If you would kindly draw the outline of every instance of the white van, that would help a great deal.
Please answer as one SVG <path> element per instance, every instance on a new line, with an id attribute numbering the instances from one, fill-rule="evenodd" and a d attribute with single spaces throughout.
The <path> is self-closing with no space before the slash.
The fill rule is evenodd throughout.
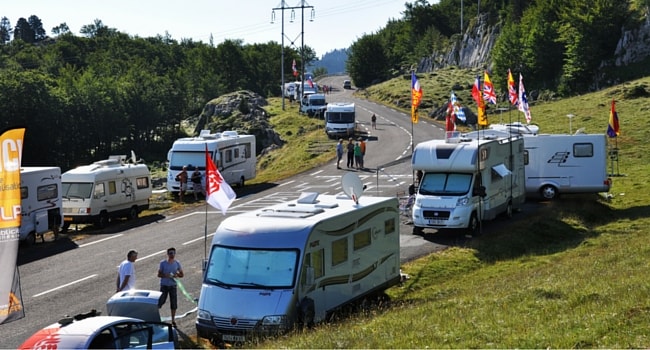
<path id="1" fill-rule="evenodd" d="M 412 212 L 414 233 L 421 234 L 425 228 L 433 228 L 462 229 L 473 235 L 480 234 L 480 221 L 493 219 L 498 215 L 504 213 L 509 217 L 513 215 L 513 210 L 520 210 L 525 202 L 524 137 L 518 136 L 490 138 L 484 136 L 480 138 L 457 135 L 446 140 L 432 140 L 421 143 L 416 146 L 412 156 L 412 166 L 414 170 L 421 170 L 423 175 L 417 190 Z"/>
<path id="2" fill-rule="evenodd" d="M 21 217 L 20 235 L 19 240 L 24 243 L 29 245 L 34 244 L 38 235 L 44 240 L 43 235 L 51 230 L 54 234 L 56 239 L 62 223 L 63 219 L 61 171 L 59 167 L 23 167 L 20 169 Z"/>
<path id="3" fill-rule="evenodd" d="M 356 129 L 356 120 L 355 103 L 348 103 L 338 102 L 336 103 L 328 103 L 325 113 L 325 129 L 329 138 L 343 137 L 347 138 L 355 135 Z"/>
<path id="4" fill-rule="evenodd" d="M 106 160 L 99 161 L 69 170 L 62 175 L 64 223 L 63 229 L 67 230 L 70 224 L 91 223 L 99 227 L 105 227 L 112 217 L 125 217 L 133 220 L 144 210 L 149 209 L 149 201 L 152 194 L 151 176 L 148 167 L 144 164 L 135 164 L 127 163 L 124 155 L 111 156 Z"/>
<path id="5" fill-rule="evenodd" d="M 314 93 L 305 95 L 302 101 L 300 109 L 301 113 L 305 113 L 309 116 L 316 116 L 323 117 L 324 112 L 327 108 L 326 98 L 324 94 Z"/>
<path id="6" fill-rule="evenodd" d="M 304 193 L 299 199 L 226 218 L 219 226 L 214 236 L 199 299 L 196 326 L 198 336 L 216 342 L 243 342 L 257 336 L 281 334 L 297 325 L 309 326 L 324 320 L 339 308 L 350 303 L 379 293 L 400 282 L 400 242 L 398 202 L 396 197 L 361 197 L 356 202 L 348 196 L 322 195 L 315 193 Z"/>

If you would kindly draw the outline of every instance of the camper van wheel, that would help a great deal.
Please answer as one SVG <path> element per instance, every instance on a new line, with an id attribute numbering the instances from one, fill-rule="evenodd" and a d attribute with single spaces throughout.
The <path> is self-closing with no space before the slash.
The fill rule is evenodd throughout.
<path id="1" fill-rule="evenodd" d="M 239 181 L 238 183 L 238 187 L 242 188 L 243 187 L 244 187 L 245 182 L 245 178 L 242 176 Z"/>
<path id="2" fill-rule="evenodd" d="M 109 221 L 109 218 L 107 212 L 104 211 L 100 213 L 100 214 L 96 220 L 95 225 L 100 228 L 103 228 L 107 226 Z"/>
<path id="3" fill-rule="evenodd" d="M 480 233 L 480 224 L 476 213 L 472 213 L 469 222 L 467 229 L 467 234 L 471 235 L 472 236 L 478 236 Z"/>
<path id="4" fill-rule="evenodd" d="M 128 215 L 128 219 L 131 220 L 137 219 L 138 217 L 138 210 L 137 206 L 133 206 L 129 211 Z"/>
<path id="5" fill-rule="evenodd" d="M 32 232 L 30 232 L 24 242 L 26 247 L 27 245 L 28 247 L 34 245 L 36 242 L 36 234 L 33 230 Z"/>
<path id="6" fill-rule="evenodd" d="M 558 196 L 557 190 L 554 186 L 550 185 L 546 185 L 541 188 L 540 192 L 543 198 L 549 200 L 553 199 Z"/>

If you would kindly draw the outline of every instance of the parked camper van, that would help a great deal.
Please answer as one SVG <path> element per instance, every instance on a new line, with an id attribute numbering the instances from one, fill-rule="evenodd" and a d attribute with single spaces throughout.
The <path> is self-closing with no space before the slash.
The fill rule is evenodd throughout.
<path id="1" fill-rule="evenodd" d="M 345 103 L 339 102 L 337 103 L 328 103 L 325 113 L 325 129 L 329 138 L 344 137 L 349 137 L 354 135 L 356 130 L 356 122 L 355 103 Z"/>
<path id="2" fill-rule="evenodd" d="M 305 113 L 309 116 L 323 116 L 324 112 L 327 107 L 326 99 L 325 94 L 313 93 L 304 96 L 300 109 L 301 113 Z"/>
<path id="3" fill-rule="evenodd" d="M 461 135 L 447 140 L 434 140 L 421 143 L 417 145 L 412 156 L 412 169 L 424 171 L 417 191 L 412 213 L 415 234 L 421 234 L 424 228 L 436 228 L 465 229 L 474 235 L 480 233 L 480 221 L 493 219 L 499 214 L 504 213 L 508 216 L 523 206 L 525 199 L 524 176 L 524 142 L 522 136 L 515 136 L 503 138 L 472 138 Z"/>
<path id="4" fill-rule="evenodd" d="M 39 234 L 42 238 L 44 233 L 51 231 L 57 236 L 63 221 L 63 217 L 61 175 L 61 171 L 59 167 L 24 167 L 20 169 L 20 175 L 21 185 L 20 189 L 21 197 L 21 224 L 19 234 L 19 240 L 29 245 L 35 243 L 36 238 Z"/>
<path id="5" fill-rule="evenodd" d="M 306 192 L 299 199 L 226 218 L 219 226 L 214 236 L 200 294 L 196 327 L 198 336 L 214 341 L 243 342 L 255 336 L 281 333 L 297 325 L 310 325 L 324 320 L 331 312 L 349 303 L 383 291 L 400 282 L 400 256 L 398 203 L 396 198 L 366 197 L 358 198 L 358 204 L 347 196 L 321 195 Z"/>
<path id="6" fill-rule="evenodd" d="M 144 210 L 149 209 L 149 200 L 152 194 L 151 178 L 148 167 L 144 164 L 129 164 L 125 155 L 116 155 L 103 160 L 69 170 L 62 175 L 64 223 L 63 227 L 66 231 L 70 224 L 85 223 L 92 223 L 99 227 L 105 227 L 112 217 L 126 217 L 133 220 Z"/>
<path id="7" fill-rule="evenodd" d="M 198 167 L 203 175 L 203 188 L 205 188 L 205 156 L 206 148 L 211 157 L 225 181 L 231 185 L 236 184 L 240 187 L 244 187 L 245 181 L 253 179 L 256 175 L 256 140 L 254 135 L 241 135 L 234 131 L 225 131 L 221 133 L 210 134 L 210 130 L 202 130 L 197 137 L 182 138 L 175 141 L 168 153 L 168 159 L 169 165 L 167 179 L 167 189 L 177 195 L 180 189 L 180 184 L 176 179 L 176 175 L 181 171 L 183 166 L 188 166 L 188 173 L 192 172 L 194 167 Z M 192 190 L 190 185 L 187 190 Z"/>

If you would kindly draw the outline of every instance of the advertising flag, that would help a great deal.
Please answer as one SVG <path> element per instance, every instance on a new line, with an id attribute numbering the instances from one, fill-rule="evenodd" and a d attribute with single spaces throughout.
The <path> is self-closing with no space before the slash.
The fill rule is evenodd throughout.
<path id="1" fill-rule="evenodd" d="M 480 77 L 476 75 L 475 83 L 472 88 L 472 96 L 477 104 L 478 125 L 483 126 L 487 126 L 488 124 L 485 104 L 482 93 L 481 94 Z"/>
<path id="2" fill-rule="evenodd" d="M 420 104 L 423 95 L 423 91 L 417 78 L 414 72 L 412 71 L 411 97 L 412 97 L 411 111 L 412 121 L 413 123 L 417 123 L 419 118 L 418 117 L 418 108 Z"/>
<path id="3" fill-rule="evenodd" d="M 292 65 L 292 68 L 294 77 L 297 77 L 298 76 L 298 72 L 296 66 L 296 62 L 294 58 Z"/>
<path id="4" fill-rule="evenodd" d="M 25 128 L 15 128 L 4 131 L 0 136 L 0 214 L 0 269 L 1 273 L 0 278 L 0 324 L 11 322 L 23 318 L 24 314 L 17 263 L 21 218 L 20 168 L 24 135 Z"/>
<path id="5" fill-rule="evenodd" d="M 617 113 L 615 107 L 615 101 L 613 98 L 611 104 L 611 109 L 610 113 L 608 126 L 607 130 L 607 134 L 610 138 L 614 138 L 620 135 L 619 126 L 619 121 Z"/>
<path id="6" fill-rule="evenodd" d="M 229 185 L 224 180 L 211 158 L 206 145 L 206 199 L 208 204 L 217 209 L 221 210 L 222 214 L 226 215 L 227 210 L 236 197 L 235 193 Z"/>
<path id="7" fill-rule="evenodd" d="M 484 74 L 483 93 L 483 97 L 486 102 L 491 103 L 496 105 L 497 103 L 497 99 L 493 84 L 492 83 L 490 79 L 487 71 L 485 71 Z"/>
<path id="8" fill-rule="evenodd" d="M 523 81 L 523 77 L 520 73 L 519 78 L 520 76 L 519 85 L 519 102 L 518 109 L 524 113 L 527 123 L 530 123 L 531 119 L 531 115 L 530 111 L 526 92 L 524 86 Z"/>
<path id="9" fill-rule="evenodd" d="M 510 69 L 508 71 L 508 79 L 507 77 L 509 99 L 510 103 L 514 106 L 518 106 L 518 96 L 515 85 L 515 82 Z"/>

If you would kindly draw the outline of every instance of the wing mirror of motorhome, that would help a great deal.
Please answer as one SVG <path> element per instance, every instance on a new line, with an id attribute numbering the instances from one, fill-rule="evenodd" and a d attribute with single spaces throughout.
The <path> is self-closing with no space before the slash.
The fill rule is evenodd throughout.
<path id="1" fill-rule="evenodd" d="M 479 196 L 483 198 L 487 197 L 486 196 L 486 187 L 484 186 L 480 186 L 478 187 L 473 189 L 473 196 Z"/>

